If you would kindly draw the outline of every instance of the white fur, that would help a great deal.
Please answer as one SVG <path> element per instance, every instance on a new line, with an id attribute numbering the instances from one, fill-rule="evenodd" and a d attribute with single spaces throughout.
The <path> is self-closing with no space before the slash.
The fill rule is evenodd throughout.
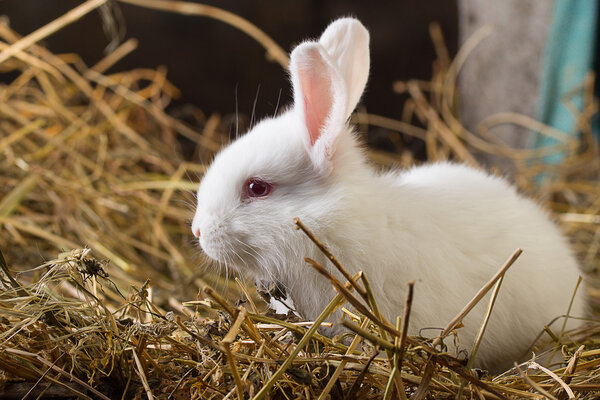
<path id="1" fill-rule="evenodd" d="M 279 117 L 265 120 L 218 154 L 199 186 L 197 211 L 192 226 L 193 231 L 201 230 L 200 245 L 208 256 L 257 280 L 277 282 L 286 288 L 298 311 L 307 319 L 315 318 L 334 295 L 330 284 L 305 264 L 304 257 L 311 257 L 339 275 L 315 246 L 293 226 L 293 217 L 299 217 L 331 250 L 352 274 L 362 269 L 370 279 L 383 314 L 392 321 L 402 312 L 407 280 L 417 281 L 409 333 L 436 336 L 440 330 L 420 330 L 445 326 L 518 247 L 525 251 L 506 275 L 478 355 L 478 366 L 499 370 L 521 357 L 545 324 L 566 312 L 578 275 L 578 267 L 566 241 L 544 211 L 533 202 L 521 196 L 504 180 L 465 166 L 447 163 L 432 164 L 402 172 L 378 174 L 370 168 L 346 120 L 358 101 L 366 83 L 369 69 L 368 32 L 357 20 L 347 18 L 333 22 L 319 41 L 302 43 L 292 52 L 290 69 L 295 105 Z M 461 348 L 469 349 L 483 318 L 487 302 L 485 298 L 466 318 L 459 334 Z M 245 200 L 242 194 L 243 183 L 253 176 L 273 183 L 271 196 Z M 583 315 L 584 301 L 578 295 L 571 314 Z M 322 108 L 304 107 L 318 103 Z"/>

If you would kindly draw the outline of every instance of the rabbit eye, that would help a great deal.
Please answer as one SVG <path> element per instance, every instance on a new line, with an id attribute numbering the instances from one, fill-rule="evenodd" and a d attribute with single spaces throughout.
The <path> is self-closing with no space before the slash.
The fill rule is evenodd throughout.
<path id="1" fill-rule="evenodd" d="M 269 195 L 272 189 L 272 185 L 267 182 L 257 178 L 251 178 L 247 180 L 244 186 L 244 190 L 246 195 L 251 198 L 262 197 Z"/>

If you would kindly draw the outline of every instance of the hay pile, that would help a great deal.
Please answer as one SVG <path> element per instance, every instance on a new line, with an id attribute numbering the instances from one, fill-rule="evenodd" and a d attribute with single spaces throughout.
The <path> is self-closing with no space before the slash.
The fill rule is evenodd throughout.
<path id="1" fill-rule="evenodd" d="M 0 355 L 1 393 L 8 398 L 31 396 L 98 398 L 222 398 L 234 396 L 241 398 L 315 398 L 328 393 L 334 398 L 381 399 L 393 394 L 395 388 L 435 398 L 454 398 L 459 391 L 470 397 L 498 399 L 505 398 L 539 398 L 539 393 L 553 393 L 558 399 L 575 392 L 579 398 L 595 398 L 600 387 L 597 377 L 600 367 L 600 350 L 576 349 L 583 342 L 587 348 L 598 347 L 599 343 L 584 338 L 576 345 L 565 342 L 558 357 L 568 359 L 569 367 L 535 373 L 536 363 L 529 364 L 532 370 L 525 375 L 526 366 L 499 377 L 477 377 L 453 356 L 434 351 L 429 345 L 381 322 L 380 318 L 354 315 L 345 323 L 359 333 L 349 346 L 316 334 L 312 324 L 285 322 L 256 312 L 252 304 L 235 308 L 211 289 L 205 289 L 208 300 L 187 302 L 186 306 L 197 311 L 191 315 L 164 311 L 151 300 L 148 285 L 131 289 L 120 301 L 110 300 L 114 285 L 106 276 L 106 264 L 91 258 L 89 249 L 68 252 L 38 268 L 43 274 L 34 284 L 22 285 L 12 278 L 4 260 L 0 260 L 4 290 L 0 296 L 2 351 Z M 315 322 L 319 323 L 345 295 L 354 303 L 358 298 L 350 294 L 349 284 Z M 597 331 L 597 327 L 581 333 L 581 338 Z M 380 349 L 389 351 L 391 358 L 380 355 Z M 363 337 L 367 339 L 359 351 L 355 350 Z M 376 313 L 376 306 L 364 314 Z"/>
<path id="2" fill-rule="evenodd" d="M 600 324 L 566 335 L 553 326 L 546 333 L 555 340 L 546 347 L 556 350 L 555 360 L 569 363 L 552 365 L 548 371 L 534 362 L 497 377 L 476 376 L 458 359 L 403 333 L 402 324 L 410 316 L 410 298 L 403 318 L 392 325 L 380 319 L 365 276 L 354 276 L 355 284 L 332 281 L 340 293 L 314 324 L 268 316 L 256 295 L 241 284 L 198 269 L 197 251 L 190 243 L 189 221 L 193 199 L 192 192 L 206 166 L 185 161 L 181 143 L 194 146 L 193 159 L 209 159 L 225 140 L 218 117 L 196 114 L 196 130 L 163 112 L 178 91 L 166 79 L 164 70 L 136 70 L 106 75 L 104 71 L 135 48 L 134 41 L 128 41 L 90 68 L 75 55 L 56 55 L 34 43 L 106 1 L 90 0 L 62 18 L 21 39 L 4 18 L 0 23 L 0 73 L 12 73 L 16 78 L 0 90 L 0 251 L 0 393 L 7 398 L 61 397 L 100 398 L 322 398 L 455 398 L 459 392 L 470 398 L 595 398 L 600 390 L 600 342 L 594 338 Z M 503 155 L 515 165 L 515 180 L 523 190 L 536 193 L 557 215 L 589 272 L 599 264 L 599 154 L 588 123 L 597 106 L 588 94 L 584 109 L 577 111 L 582 140 L 570 141 L 564 134 L 518 115 L 492 116 L 475 135 L 457 123 L 454 79 L 476 36 L 452 63 L 445 52 L 441 35 L 434 25 L 432 33 L 439 57 L 433 81 L 398 83 L 395 88 L 410 94 L 401 122 L 360 112 L 355 117 L 359 125 L 378 126 L 424 139 L 430 160 L 449 158 L 475 164 L 483 152 Z M 509 149 L 490 133 L 495 124 L 523 124 L 541 133 L 554 136 L 565 143 L 540 151 Z M 318 335 L 315 328 L 340 302 L 348 302 L 347 325 L 358 334 L 343 342 Z M 397 156 L 371 151 L 373 160 L 384 165 L 412 163 L 410 153 Z M 563 166 L 547 166 L 538 161 L 546 154 L 557 150 L 566 151 Z M 535 182 L 540 173 L 552 174 L 552 183 L 539 187 Z M 168 9 L 174 2 L 127 0 Z M 593 81 L 581 88 L 589 94 Z M 298 226 L 318 242 L 299 221 Z M 187 11 L 198 10 L 199 5 L 189 5 Z M 273 53 L 273 42 L 264 43 Z"/>

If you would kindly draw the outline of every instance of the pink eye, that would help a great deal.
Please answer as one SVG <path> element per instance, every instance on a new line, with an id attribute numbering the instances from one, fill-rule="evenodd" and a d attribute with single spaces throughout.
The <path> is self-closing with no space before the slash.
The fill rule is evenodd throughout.
<path id="1" fill-rule="evenodd" d="M 246 195 L 251 198 L 262 197 L 269 195 L 272 189 L 272 185 L 267 182 L 257 178 L 251 178 L 246 181 L 244 186 L 244 190 Z"/>

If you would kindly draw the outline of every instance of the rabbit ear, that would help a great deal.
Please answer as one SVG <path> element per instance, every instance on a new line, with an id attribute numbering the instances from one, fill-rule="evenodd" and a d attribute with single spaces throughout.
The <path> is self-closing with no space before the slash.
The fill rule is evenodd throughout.
<path id="1" fill-rule="evenodd" d="M 332 165 L 331 160 L 334 155 L 336 138 L 344 129 L 346 121 L 358 102 L 367 82 L 369 67 L 369 35 L 367 30 L 358 20 L 349 18 L 335 20 L 324 32 L 318 42 L 305 42 L 295 48 L 290 57 L 290 68 L 294 94 L 295 107 L 302 116 L 308 132 L 312 162 L 322 171 L 329 171 Z"/>
<path id="2" fill-rule="evenodd" d="M 363 92 L 367 82 L 370 64 L 369 45 L 369 33 L 362 23 L 356 19 L 352 18 L 342 18 L 335 21 L 329 25 L 320 37 L 319 42 L 327 52 L 330 58 L 338 68 L 346 84 L 347 92 L 347 101 L 346 118 L 348 118 L 356 106 Z"/>
<path id="3" fill-rule="evenodd" d="M 305 42 L 294 49 L 290 58 L 290 69 L 294 93 L 294 107 L 302 115 L 308 134 L 310 153 L 312 161 L 319 170 L 326 171 L 330 170 L 332 156 L 334 152 L 335 139 L 343 129 L 346 120 L 347 98 L 346 86 L 343 77 L 322 46 L 315 42 Z"/>

